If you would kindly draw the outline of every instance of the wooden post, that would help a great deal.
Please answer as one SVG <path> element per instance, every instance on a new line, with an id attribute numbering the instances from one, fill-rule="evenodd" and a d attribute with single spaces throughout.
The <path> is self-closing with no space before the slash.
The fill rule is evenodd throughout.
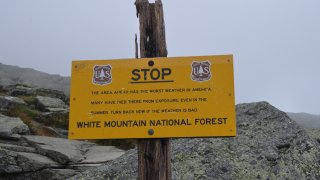
<path id="1" fill-rule="evenodd" d="M 165 36 L 165 28 L 163 14 L 163 8 L 161 0 L 158 0 L 154 3 L 149 3 L 148 0 L 136 0 L 135 4 L 137 11 L 137 17 L 139 18 L 140 32 L 140 57 L 142 58 L 163 57 L 167 57 L 167 52 Z M 161 139 L 138 139 L 138 176 L 140 180 L 171 180 L 171 173 L 170 140 L 165 138 Z M 136 46 L 136 57 L 138 52 Z"/>

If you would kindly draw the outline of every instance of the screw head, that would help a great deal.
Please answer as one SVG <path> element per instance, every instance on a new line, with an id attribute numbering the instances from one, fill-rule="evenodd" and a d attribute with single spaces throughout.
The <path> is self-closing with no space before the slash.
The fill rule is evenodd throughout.
<path id="1" fill-rule="evenodd" d="M 153 135 L 154 134 L 154 130 L 153 129 L 149 129 L 148 132 L 149 135 Z"/>
<path id="2" fill-rule="evenodd" d="M 149 60 L 148 63 L 149 66 L 153 66 L 154 65 L 154 61 L 153 60 Z"/>

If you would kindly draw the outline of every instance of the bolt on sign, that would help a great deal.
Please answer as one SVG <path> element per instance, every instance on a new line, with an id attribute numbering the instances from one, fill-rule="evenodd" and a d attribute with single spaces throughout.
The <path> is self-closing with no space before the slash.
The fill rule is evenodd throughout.
<path id="1" fill-rule="evenodd" d="M 222 55 L 220 56 L 208 56 L 186 57 L 109 60 L 72 61 L 72 69 L 70 105 L 69 139 L 109 139 L 132 138 L 153 138 L 186 137 L 236 136 L 235 102 L 233 68 L 233 55 Z"/>

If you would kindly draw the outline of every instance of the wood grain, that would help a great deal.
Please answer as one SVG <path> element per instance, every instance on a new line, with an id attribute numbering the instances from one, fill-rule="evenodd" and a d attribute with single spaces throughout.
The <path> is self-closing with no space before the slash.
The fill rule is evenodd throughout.
<path id="1" fill-rule="evenodd" d="M 163 57 L 167 57 L 167 51 L 165 35 L 165 28 L 164 19 L 163 8 L 161 0 L 158 0 L 154 3 L 149 3 L 148 0 L 136 0 L 135 4 L 137 11 L 137 17 L 139 18 L 140 40 L 140 54 L 141 58 Z M 140 180 L 171 180 L 171 165 L 170 144 L 170 140 L 165 138 L 161 139 L 138 139 L 138 163 L 139 167 L 138 172 L 138 176 Z M 138 51 L 136 46 L 136 58 Z"/>

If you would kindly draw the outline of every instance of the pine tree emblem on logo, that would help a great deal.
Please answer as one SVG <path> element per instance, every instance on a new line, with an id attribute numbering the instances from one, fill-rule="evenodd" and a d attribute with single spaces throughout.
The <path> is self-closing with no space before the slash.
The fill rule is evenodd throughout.
<path id="1" fill-rule="evenodd" d="M 92 79 L 93 84 L 104 85 L 110 84 L 112 81 L 112 76 L 111 69 L 112 69 L 111 65 L 95 65 L 93 69 L 94 73 L 93 74 L 93 81 Z"/>
<path id="2" fill-rule="evenodd" d="M 200 61 L 202 62 L 197 61 L 193 61 L 191 67 L 192 67 L 191 78 L 193 81 L 202 82 L 210 80 L 212 76 L 211 73 L 210 69 L 211 65 L 209 61 Z"/>

